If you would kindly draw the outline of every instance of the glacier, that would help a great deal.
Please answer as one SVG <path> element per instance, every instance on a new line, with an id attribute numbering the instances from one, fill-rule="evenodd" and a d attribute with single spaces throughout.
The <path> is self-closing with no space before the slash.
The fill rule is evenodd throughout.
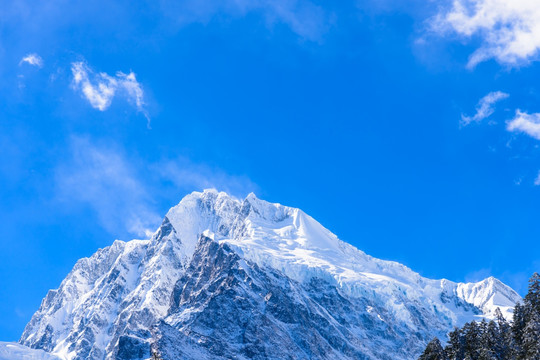
<path id="1" fill-rule="evenodd" d="M 493 317 L 497 306 L 509 320 L 514 304 L 521 299 L 515 291 L 493 277 L 474 283 L 458 283 L 447 280 L 426 279 L 402 264 L 374 258 L 340 239 L 300 209 L 267 202 L 251 194 L 240 200 L 216 189 L 189 194 L 168 211 L 161 225 L 151 238 L 145 240 L 117 241 L 88 258 L 81 258 L 56 290 L 50 290 L 26 327 L 19 342 L 23 346 L 44 351 L 64 360 L 149 359 L 154 353 L 165 359 L 413 359 L 422 351 L 428 341 L 435 336 L 443 338 L 448 331 L 470 320 Z"/>

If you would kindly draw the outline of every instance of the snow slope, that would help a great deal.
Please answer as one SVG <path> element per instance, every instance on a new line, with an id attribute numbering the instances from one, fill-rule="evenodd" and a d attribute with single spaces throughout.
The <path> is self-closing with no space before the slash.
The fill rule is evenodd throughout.
<path id="1" fill-rule="evenodd" d="M 221 192 L 207 190 L 190 194 L 168 212 L 161 226 L 149 240 L 115 241 L 113 245 L 79 261 L 57 290 L 51 290 L 25 329 L 20 342 L 33 348 L 42 349 L 67 359 L 147 359 L 157 344 L 166 348 L 171 359 L 182 350 L 169 344 L 172 340 L 193 350 L 185 358 L 228 358 L 248 354 L 257 336 L 271 339 L 272 331 L 283 331 L 296 355 L 310 353 L 312 358 L 353 358 L 382 359 L 385 355 L 373 349 L 382 345 L 400 352 L 394 359 L 407 359 L 416 354 L 431 337 L 444 334 L 453 327 L 475 318 L 489 317 L 498 306 L 507 317 L 511 317 L 511 309 L 520 296 L 495 278 L 467 284 L 425 278 L 399 263 L 376 259 L 342 241 L 301 210 L 263 201 L 251 194 L 241 201 Z M 272 324 L 270 333 L 232 338 L 236 345 L 224 345 L 225 333 L 218 339 L 209 335 L 219 330 L 199 320 L 212 313 L 215 317 L 228 310 L 228 318 L 242 318 L 247 314 L 259 314 L 257 326 Z M 312 329 L 321 326 L 320 334 L 324 334 L 324 327 L 306 314 L 321 314 L 322 322 L 335 325 L 342 337 L 338 342 L 328 333 L 328 347 L 316 350 L 293 329 Z M 287 317 L 291 324 L 282 321 L 284 309 L 264 298 L 270 293 L 282 292 L 282 302 L 289 302 L 296 313 Z M 212 266 L 205 262 L 215 254 L 205 238 L 220 246 L 220 255 Z M 199 280 L 193 287 L 205 290 L 205 296 L 186 290 L 194 277 Z M 223 295 L 226 292 L 233 299 L 250 299 L 243 309 Z M 354 316 L 346 314 L 332 303 L 356 309 Z M 322 301 L 313 288 L 322 288 L 329 298 Z M 279 291 L 276 283 L 293 290 L 290 294 Z M 234 254 L 233 261 L 222 263 L 227 254 Z M 214 303 L 228 304 L 226 308 L 219 310 Z M 407 341 L 415 341 L 417 346 L 405 347 Z M 246 331 L 240 323 L 234 331 Z M 221 354 L 218 344 L 227 349 Z M 183 299 L 175 301 L 175 294 Z M 346 348 L 348 353 L 339 353 Z"/>
<path id="2" fill-rule="evenodd" d="M 0 342 L 0 360 L 61 360 L 61 359 L 53 355 L 41 350 L 32 349 L 17 343 L 7 342 Z"/>

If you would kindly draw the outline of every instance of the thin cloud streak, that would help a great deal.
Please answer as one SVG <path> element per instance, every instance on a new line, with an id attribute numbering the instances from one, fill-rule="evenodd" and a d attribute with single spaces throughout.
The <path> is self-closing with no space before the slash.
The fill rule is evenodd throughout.
<path id="1" fill-rule="evenodd" d="M 35 67 L 42 68 L 44 63 L 43 60 L 38 54 L 34 53 L 30 53 L 22 58 L 19 63 L 19 67 L 25 63 Z"/>
<path id="2" fill-rule="evenodd" d="M 509 94 L 499 91 L 491 92 L 482 98 L 481 98 L 476 107 L 476 113 L 472 116 L 467 116 L 462 114 L 461 119 L 461 123 L 465 126 L 473 122 L 479 122 L 491 116 L 494 112 L 494 106 L 496 103 L 509 97 Z"/>
<path id="3" fill-rule="evenodd" d="M 251 13 L 258 13 L 265 19 L 267 27 L 272 28 L 275 24 L 282 23 L 289 27 L 291 31 L 301 38 L 311 41 L 320 41 L 322 37 L 329 29 L 332 16 L 322 7 L 309 0 L 227 0 L 218 2 L 209 0 L 191 0 L 180 2 L 169 0 L 162 0 L 161 5 L 162 13 L 181 26 L 194 22 L 207 23 L 218 14 L 224 14 L 229 17 L 238 18 L 244 17 Z"/>

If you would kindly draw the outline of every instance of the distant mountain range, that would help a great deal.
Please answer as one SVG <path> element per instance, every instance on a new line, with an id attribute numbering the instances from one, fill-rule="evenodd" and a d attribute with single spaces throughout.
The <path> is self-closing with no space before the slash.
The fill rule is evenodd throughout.
<path id="1" fill-rule="evenodd" d="M 507 318 L 511 318 L 513 305 L 521 299 L 516 292 L 493 277 L 476 283 L 458 283 L 424 278 L 405 266 L 395 262 L 376 259 L 342 241 L 302 210 L 260 200 L 251 194 L 241 201 L 215 189 L 190 194 L 168 212 L 159 228 L 150 240 L 115 241 L 112 245 L 78 261 L 58 289 L 49 291 L 24 331 L 18 344 L 0 342 L 0 359 L 41 359 L 143 360 L 153 357 L 165 360 L 190 359 L 415 359 L 435 335 L 442 339 L 454 327 L 474 319 L 493 316 L 498 306 Z"/>

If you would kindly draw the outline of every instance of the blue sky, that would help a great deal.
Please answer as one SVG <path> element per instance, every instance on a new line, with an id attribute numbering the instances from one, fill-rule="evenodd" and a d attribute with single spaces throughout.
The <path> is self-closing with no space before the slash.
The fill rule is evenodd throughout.
<path id="1" fill-rule="evenodd" d="M 0 6 L 0 299 L 0 340 L 16 340 L 49 288 L 56 288 L 77 260 L 118 239 L 140 238 L 157 227 L 166 211 L 190 191 L 213 187 L 243 197 L 253 190 L 260 198 L 302 208 L 341 238 L 376 257 L 400 261 L 426 277 L 471 281 L 494 275 L 523 293 L 528 276 L 540 265 L 540 90 L 535 80 L 539 78 L 540 10 L 528 1 L 475 0 L 439 1 L 363 1 L 317 2 L 308 0 L 134 1 L 79 1 L 53 0 L 45 3 L 22 0 Z"/>

